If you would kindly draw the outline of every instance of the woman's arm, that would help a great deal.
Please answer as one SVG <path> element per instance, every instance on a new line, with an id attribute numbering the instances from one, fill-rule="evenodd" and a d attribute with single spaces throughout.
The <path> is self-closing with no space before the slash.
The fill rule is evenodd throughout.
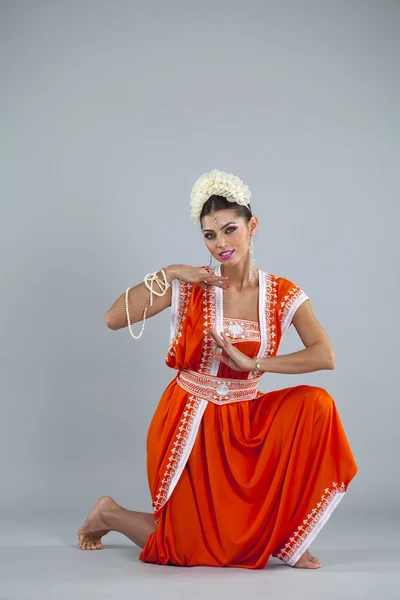
<path id="1" fill-rule="evenodd" d="M 309 301 L 305 301 L 297 310 L 293 318 L 293 323 L 306 349 L 294 353 L 257 359 L 260 372 L 266 372 L 286 374 L 301 374 L 325 369 L 330 370 L 335 368 L 335 354 L 327 334 L 317 320 L 314 315 Z M 251 358 L 242 353 L 223 333 L 219 335 L 216 331 L 208 330 L 217 344 L 226 354 L 215 353 L 212 357 L 226 364 L 234 370 L 255 371 L 257 366 L 255 358 Z"/>
<path id="2" fill-rule="evenodd" d="M 131 324 L 136 323 L 142 320 L 144 311 L 147 306 L 146 319 L 152 317 L 171 305 L 172 291 L 172 286 L 168 287 L 165 294 L 162 296 L 153 295 L 153 304 L 149 307 L 150 293 L 143 281 L 128 291 L 128 299 L 129 315 Z M 126 297 L 125 291 L 114 303 L 111 307 L 105 314 L 105 322 L 110 329 L 117 330 L 128 326 L 125 301 Z M 171 283 L 175 277 L 173 272 L 172 265 L 164 269 L 168 283 Z M 157 274 L 163 280 L 162 271 L 158 271 Z M 158 285 L 154 284 L 154 290 L 159 291 Z"/>
<path id="3" fill-rule="evenodd" d="M 331 370 L 336 368 L 335 353 L 327 334 L 314 315 L 311 305 L 309 301 L 305 301 L 297 310 L 292 321 L 305 347 L 305 349 L 290 354 L 259 359 L 260 370 L 266 372 L 270 372 L 286 374 L 295 374 L 306 373 L 321 370 Z"/>
<path id="4" fill-rule="evenodd" d="M 136 323 L 142 320 L 144 311 L 147 306 L 146 319 L 150 318 L 171 305 L 172 295 L 172 286 L 168 287 L 165 294 L 162 296 L 153 295 L 153 304 L 149 307 L 150 297 L 150 293 L 143 281 L 137 285 L 131 288 L 128 293 L 128 299 L 129 315 L 131 324 Z M 216 286 L 225 289 L 228 287 L 226 276 L 218 276 L 211 274 L 204 268 L 185 265 L 170 265 L 164 269 L 168 283 L 171 284 L 174 279 L 195 284 L 207 289 L 211 286 Z M 118 330 L 127 326 L 128 324 L 126 316 L 126 293 L 123 293 L 114 303 L 110 309 L 105 313 L 105 321 L 109 329 Z M 156 273 L 161 278 L 163 278 L 161 270 Z M 155 284 L 153 289 L 159 292 L 159 287 Z"/>

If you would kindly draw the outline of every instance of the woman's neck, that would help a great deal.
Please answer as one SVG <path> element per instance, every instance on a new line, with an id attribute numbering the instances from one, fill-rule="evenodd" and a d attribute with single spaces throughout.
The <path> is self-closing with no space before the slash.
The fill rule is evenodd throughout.
<path id="1" fill-rule="evenodd" d="M 258 287 L 259 283 L 259 272 L 257 268 L 254 268 L 252 277 L 250 281 L 248 280 L 249 268 L 249 263 L 247 260 L 245 264 L 240 262 L 238 264 L 231 267 L 221 264 L 221 275 L 228 275 L 228 284 L 233 287 L 239 291 L 241 291 L 244 289 L 252 287 Z"/>

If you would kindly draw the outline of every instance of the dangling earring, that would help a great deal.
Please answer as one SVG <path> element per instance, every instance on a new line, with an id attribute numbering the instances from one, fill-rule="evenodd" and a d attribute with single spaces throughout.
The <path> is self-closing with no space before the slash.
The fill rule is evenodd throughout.
<path id="1" fill-rule="evenodd" d="M 252 277 L 255 265 L 254 254 L 254 249 L 253 238 L 252 236 L 251 241 L 249 247 L 249 259 L 250 257 L 249 264 L 249 270 L 248 281 L 250 281 Z"/>
<path id="2" fill-rule="evenodd" d="M 210 251 L 210 256 L 209 267 L 212 272 L 214 271 L 212 265 L 212 254 Z M 212 215 L 217 229 L 218 225 L 217 220 L 215 215 L 216 214 Z"/>

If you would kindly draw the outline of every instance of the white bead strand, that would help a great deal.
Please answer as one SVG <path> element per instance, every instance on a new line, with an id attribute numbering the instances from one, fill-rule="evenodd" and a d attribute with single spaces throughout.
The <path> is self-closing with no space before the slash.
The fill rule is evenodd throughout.
<path id="1" fill-rule="evenodd" d="M 162 267 L 161 272 L 163 276 L 163 280 L 157 276 L 157 271 L 152 274 L 147 274 L 144 279 L 145 284 L 150 293 L 150 297 L 149 306 L 152 306 L 153 302 L 153 295 L 164 296 L 170 286 L 167 279 L 164 269 Z M 133 286 L 127 288 L 125 296 L 126 316 L 127 316 L 128 328 L 131 335 L 134 339 L 139 339 L 143 335 L 147 311 L 148 307 L 145 308 L 143 313 L 141 331 L 137 336 L 133 333 L 130 320 L 129 312 L 128 295 L 129 291 Z M 153 288 L 155 282 L 159 286 L 160 292 L 156 292 Z"/>

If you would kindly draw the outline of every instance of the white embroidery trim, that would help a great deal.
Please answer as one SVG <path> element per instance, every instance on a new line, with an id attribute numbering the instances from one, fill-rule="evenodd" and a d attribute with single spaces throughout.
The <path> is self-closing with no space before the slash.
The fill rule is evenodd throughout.
<path id="1" fill-rule="evenodd" d="M 277 276 L 269 274 L 265 277 L 266 296 L 265 317 L 266 321 L 267 339 L 267 346 L 265 352 L 265 356 L 273 356 L 276 354 L 278 341 L 276 329 L 276 316 L 277 294 Z"/>
<path id="2" fill-rule="evenodd" d="M 178 447 L 183 448 L 182 452 L 178 458 L 178 465 L 173 476 L 168 489 L 166 501 L 169 499 L 180 477 L 192 450 L 203 415 L 208 403 L 207 401 L 196 397 L 190 396 L 188 400 L 198 402 L 198 407 L 195 413 L 192 423 L 185 423 L 185 419 L 188 414 L 187 410 L 185 410 L 181 421 L 184 425 L 185 429 L 184 438 L 175 443 Z"/>
<path id="3" fill-rule="evenodd" d="M 203 333 L 204 333 L 203 348 L 201 358 L 199 365 L 199 373 L 212 374 L 213 361 L 211 357 L 218 347 L 207 331 L 207 329 L 215 329 L 217 320 L 216 316 L 217 308 L 217 297 L 215 291 L 215 286 L 210 289 L 205 291 L 203 295 L 204 328 Z"/>
<path id="4" fill-rule="evenodd" d="M 261 270 L 259 270 L 259 299 L 258 305 L 259 311 L 259 319 L 261 339 L 260 344 L 259 350 L 256 357 L 265 357 L 266 350 L 268 345 L 268 334 L 266 324 L 266 307 L 269 302 L 269 298 L 267 293 L 266 284 L 266 278 L 268 275 Z M 249 379 L 254 377 L 254 372 L 250 371 L 248 375 Z"/>
<path id="5" fill-rule="evenodd" d="M 184 389 L 197 398 L 201 398 L 219 405 L 234 402 L 246 401 L 255 399 L 258 395 L 258 387 L 261 377 L 261 375 L 253 379 L 238 379 L 222 378 L 209 375 L 201 374 L 196 371 L 186 370 L 180 370 L 176 378 L 177 383 Z"/>
<path id="6" fill-rule="evenodd" d="M 289 328 L 292 322 L 293 317 L 299 306 L 305 301 L 310 299 L 302 290 L 298 290 L 286 304 L 284 311 L 284 315 L 281 328 L 281 342 L 283 337 Z"/>
<path id="7" fill-rule="evenodd" d="M 189 457 L 196 438 L 201 420 L 208 403 L 207 401 L 193 396 L 189 396 L 178 429 L 179 433 L 175 437 L 174 447 L 168 460 L 168 464 L 153 504 L 153 509 L 154 513 L 159 512 L 162 507 L 166 504 L 178 482 Z"/>
<path id="8" fill-rule="evenodd" d="M 255 321 L 238 318 L 224 317 L 223 319 L 225 335 L 234 343 L 250 341 L 261 342 L 261 334 L 259 322 Z"/>
<path id="9" fill-rule="evenodd" d="M 172 282 L 172 293 L 171 308 L 170 329 L 170 333 L 169 346 L 171 346 L 173 340 L 176 332 L 177 324 L 178 313 L 179 299 L 179 280 L 175 279 Z"/>
<path id="10" fill-rule="evenodd" d="M 167 354 L 167 358 L 171 355 L 175 355 L 175 346 L 178 342 L 179 338 L 182 334 L 183 323 L 186 317 L 191 294 L 191 284 L 177 280 L 173 280 L 172 285 L 171 310 L 170 321 L 170 340 Z"/>
<path id="11" fill-rule="evenodd" d="M 286 545 L 282 548 L 277 556 L 292 567 L 298 561 L 301 556 L 308 548 L 329 519 L 335 509 L 346 493 L 344 483 L 339 487 L 337 483 L 332 483 L 333 489 L 326 488 L 321 498 L 321 500 L 297 529 L 295 533 L 289 539 Z"/>
<path id="12" fill-rule="evenodd" d="M 215 325 L 215 329 L 219 335 L 223 330 L 223 299 L 222 288 L 214 287 L 214 292 L 216 295 L 216 304 Z M 216 376 L 218 372 L 221 362 L 215 359 L 212 362 L 211 370 L 210 374 Z M 219 264 L 215 270 L 216 275 L 221 275 L 221 265 Z M 223 349 L 217 347 L 215 353 L 221 354 Z"/>
<path id="13" fill-rule="evenodd" d="M 261 358 L 261 357 L 265 357 L 265 354 L 268 343 L 268 334 L 266 324 L 266 306 L 270 301 L 270 297 L 267 297 L 266 280 L 267 274 L 260 270 L 259 271 L 259 317 L 261 336 L 261 341 L 259 350 L 257 356 Z"/>

